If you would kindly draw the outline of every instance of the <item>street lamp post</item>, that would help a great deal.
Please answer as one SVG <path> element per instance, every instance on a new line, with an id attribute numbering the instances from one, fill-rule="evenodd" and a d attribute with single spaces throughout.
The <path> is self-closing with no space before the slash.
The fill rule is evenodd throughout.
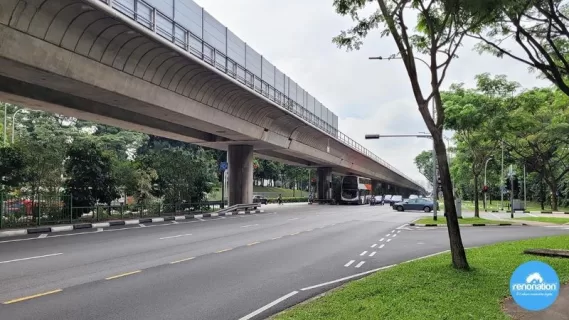
<path id="1" fill-rule="evenodd" d="M 15 129 L 15 118 L 16 116 L 19 112 L 25 110 L 23 109 L 19 109 L 13 114 L 12 119 L 12 134 L 11 141 L 12 145 L 14 143 Z"/>
<path id="2" fill-rule="evenodd" d="M 436 156 L 436 152 L 434 148 L 434 142 L 433 144 L 433 220 L 436 221 L 437 219 L 437 204 L 436 202 L 437 198 L 436 193 L 437 195 L 437 187 Z M 408 134 L 390 135 L 370 134 L 366 134 L 365 137 L 366 140 L 372 139 L 389 138 L 403 138 L 407 137 L 422 138 L 432 138 L 432 136 L 428 134 Z"/>
<path id="3" fill-rule="evenodd" d="M 484 168 L 484 186 L 487 186 L 487 165 L 490 160 L 492 160 L 492 157 L 490 157 L 486 160 Z M 486 200 L 487 194 L 486 190 L 484 193 L 484 209 L 486 212 L 486 206 L 487 198 Z"/>
<path id="4" fill-rule="evenodd" d="M 500 185 L 501 203 L 501 209 L 499 210 L 503 211 L 504 210 L 503 203 L 503 198 L 504 190 L 503 192 L 504 184 L 504 149 L 503 140 L 501 143 L 501 172 Z"/>

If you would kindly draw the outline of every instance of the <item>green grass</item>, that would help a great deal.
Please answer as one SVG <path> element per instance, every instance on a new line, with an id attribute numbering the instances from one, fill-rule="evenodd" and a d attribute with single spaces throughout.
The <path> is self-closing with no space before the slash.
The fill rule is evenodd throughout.
<path id="1" fill-rule="evenodd" d="M 504 221 L 497 221 L 479 218 L 475 218 L 474 217 L 470 218 L 465 218 L 459 219 L 459 224 L 472 224 L 476 223 L 495 224 L 504 223 Z M 420 220 L 415 221 L 416 224 L 445 224 L 446 226 L 446 218 L 437 216 L 437 221 L 434 221 L 432 217 L 424 218 L 418 219 Z"/>
<path id="2" fill-rule="evenodd" d="M 268 198 L 276 198 L 280 193 L 284 198 L 297 197 L 308 197 L 308 192 L 304 190 L 295 190 L 283 188 L 254 186 L 253 189 L 254 194 L 259 194 L 263 195 Z M 221 189 L 216 189 L 211 192 L 208 200 L 214 201 L 221 200 Z"/>
<path id="3" fill-rule="evenodd" d="M 561 281 L 565 284 L 569 279 L 569 264 L 566 259 L 522 255 L 524 249 L 535 248 L 569 249 L 569 236 L 550 237 L 509 242 L 468 250 L 467 254 L 472 270 L 468 272 L 455 270 L 450 265 L 450 257 L 449 253 L 400 265 L 347 284 L 341 288 L 314 300 L 297 306 L 276 316 L 276 319 L 314 320 L 345 319 L 419 319 L 510 319 L 501 310 L 501 301 L 509 295 L 509 281 L 512 273 L 521 263 L 532 260 L 539 260 L 548 263 L 556 270 Z"/>
<path id="4" fill-rule="evenodd" d="M 568 224 L 569 222 L 569 216 L 568 218 L 562 217 L 527 217 L 523 218 L 515 218 L 518 219 L 528 221 L 533 221 L 550 223 L 561 224 Z"/>
<path id="5" fill-rule="evenodd" d="M 526 210 L 531 211 L 542 211 L 540 203 L 528 201 Z M 500 199 L 496 200 L 493 200 L 491 205 L 487 200 L 487 211 L 496 210 L 500 210 Z M 462 201 L 462 210 L 474 211 L 474 201 Z M 551 211 L 551 206 L 547 201 L 545 204 L 544 211 Z M 569 208 L 565 207 L 558 207 L 558 211 L 562 211 L 569 212 Z M 509 198 L 504 198 L 504 209 L 507 210 L 507 205 L 509 201 Z M 479 207 L 482 212 L 483 209 L 483 202 L 481 199 L 479 202 Z"/>

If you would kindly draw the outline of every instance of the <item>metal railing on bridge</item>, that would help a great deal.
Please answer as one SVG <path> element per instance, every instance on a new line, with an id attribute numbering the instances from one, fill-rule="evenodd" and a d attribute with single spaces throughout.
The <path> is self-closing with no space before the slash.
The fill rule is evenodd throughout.
<path id="1" fill-rule="evenodd" d="M 206 42 L 197 35 L 188 30 L 143 0 L 135 0 L 128 2 L 134 5 L 135 11 L 116 0 L 99 0 L 125 16 L 137 22 L 142 26 L 185 51 L 190 53 L 197 58 L 211 65 L 221 72 L 228 75 L 247 87 L 267 98 L 276 104 L 318 128 L 337 140 L 370 158 L 406 179 L 421 187 L 420 183 L 412 179 L 376 155 L 372 152 L 327 123 L 275 88 Z M 157 18 L 170 24 L 172 28 L 164 28 L 156 23 Z"/>

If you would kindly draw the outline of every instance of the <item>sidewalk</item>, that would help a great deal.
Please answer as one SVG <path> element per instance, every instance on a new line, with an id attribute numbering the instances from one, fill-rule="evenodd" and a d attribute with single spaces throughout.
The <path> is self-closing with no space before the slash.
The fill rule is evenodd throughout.
<path id="1" fill-rule="evenodd" d="M 525 310 L 520 307 L 510 298 L 503 303 L 504 311 L 514 319 L 521 320 L 569 320 L 569 285 L 567 284 L 561 286 L 558 298 L 554 304 L 549 308 L 545 310 L 537 312 L 533 312 Z"/>

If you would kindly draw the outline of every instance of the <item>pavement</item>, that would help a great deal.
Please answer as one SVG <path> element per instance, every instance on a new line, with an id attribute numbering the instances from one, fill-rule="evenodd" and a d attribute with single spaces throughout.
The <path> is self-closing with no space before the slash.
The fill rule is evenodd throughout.
<path id="1" fill-rule="evenodd" d="M 387 206 L 340 206 L 292 204 L 263 206 L 264 213 L 223 217 L 207 217 L 185 221 L 170 221 L 53 233 L 45 233 L 3 238 L 0 242 L 0 310 L 1 319 L 74 319 L 168 320 L 173 319 L 262 319 L 344 283 L 380 269 L 415 258 L 448 250 L 447 228 L 422 228 L 409 226 L 410 222 L 426 214 L 422 212 L 397 212 Z M 462 235 L 465 246 L 472 247 L 501 241 L 568 233 L 567 229 L 511 226 L 505 227 L 463 228 Z"/>

